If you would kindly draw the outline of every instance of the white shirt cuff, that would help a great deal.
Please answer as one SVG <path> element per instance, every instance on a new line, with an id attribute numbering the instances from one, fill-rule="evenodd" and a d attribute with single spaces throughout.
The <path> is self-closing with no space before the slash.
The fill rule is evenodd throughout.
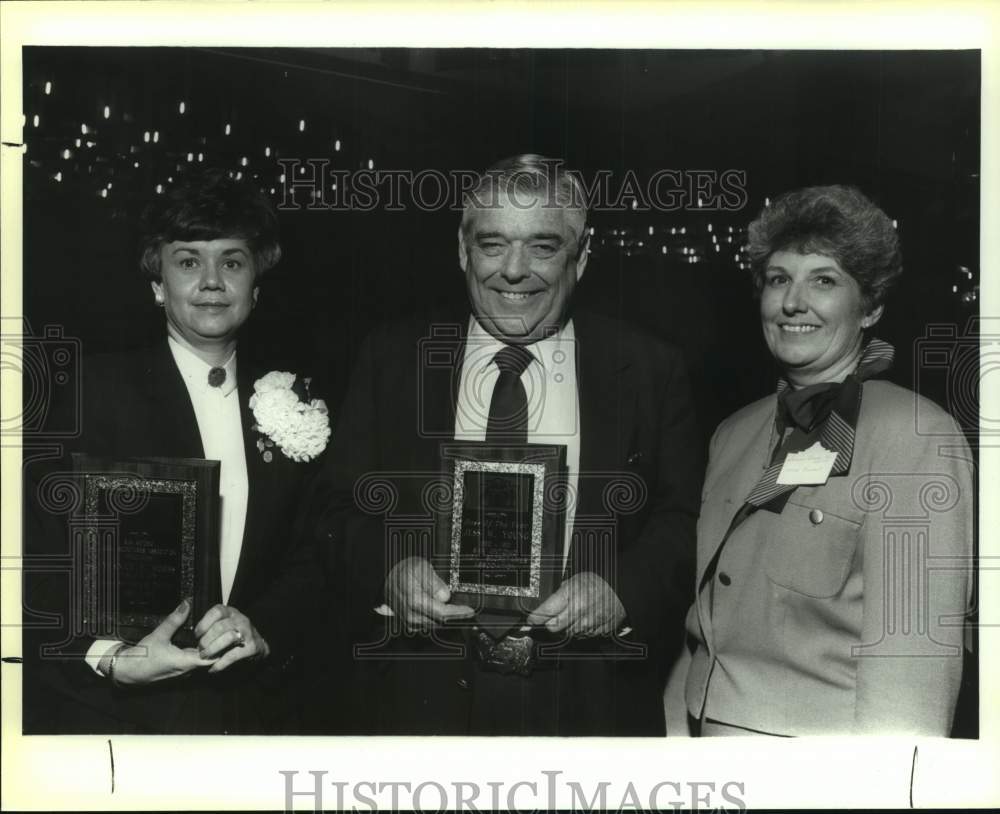
<path id="1" fill-rule="evenodd" d="M 85 660 L 94 671 L 100 675 L 98 670 L 98 666 L 102 658 L 115 647 L 123 643 L 118 640 L 108 639 L 97 639 L 92 644 L 85 655 Z"/>

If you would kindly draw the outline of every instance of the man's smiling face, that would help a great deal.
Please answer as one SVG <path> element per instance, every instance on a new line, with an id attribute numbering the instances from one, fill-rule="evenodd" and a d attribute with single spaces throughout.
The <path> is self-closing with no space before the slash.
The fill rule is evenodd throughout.
<path id="1" fill-rule="evenodd" d="M 530 344 L 559 330 L 568 318 L 569 305 L 574 289 L 586 266 L 587 255 L 584 237 L 575 233 L 573 211 L 547 202 L 545 196 L 517 195 L 514 199 L 499 193 L 493 206 L 476 208 L 459 233 L 459 263 L 465 275 L 471 304 L 478 321 L 489 333 L 508 344 Z"/>

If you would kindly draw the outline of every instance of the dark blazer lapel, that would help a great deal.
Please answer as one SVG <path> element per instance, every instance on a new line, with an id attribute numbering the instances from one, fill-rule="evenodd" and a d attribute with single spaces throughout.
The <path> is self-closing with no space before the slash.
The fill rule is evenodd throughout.
<path id="1" fill-rule="evenodd" d="M 436 329 L 437 337 L 434 341 L 434 352 L 440 355 L 441 360 L 450 359 L 449 370 L 431 370 L 428 366 L 432 360 L 422 357 L 416 369 L 417 380 L 412 383 L 413 391 L 422 402 L 418 407 L 423 421 L 434 421 L 433 432 L 420 432 L 420 442 L 414 447 L 413 471 L 420 471 L 432 461 L 434 466 L 439 466 L 439 451 L 441 442 L 453 441 L 458 398 L 470 315 L 467 311 L 464 315 L 448 314 L 437 315 L 431 325 L 431 329 Z M 427 337 L 417 337 L 418 342 Z"/>
<path id="2" fill-rule="evenodd" d="M 150 349 L 148 366 L 145 371 L 145 391 L 149 400 L 149 416 L 154 417 L 149 429 L 162 440 L 153 446 L 158 449 L 174 449 L 177 457 L 204 458 L 204 451 L 194 409 L 186 386 L 174 360 L 166 340 Z"/>
<path id="3" fill-rule="evenodd" d="M 614 472 L 624 472 L 627 462 L 624 458 L 634 429 L 636 396 L 628 359 L 623 355 L 616 336 L 604 335 L 585 315 L 574 318 L 578 399 L 580 415 L 580 472 L 576 510 L 577 526 L 583 517 L 607 515 L 603 492 Z M 575 534 L 571 546 L 578 546 Z M 570 551 L 571 563 L 575 552 Z"/>

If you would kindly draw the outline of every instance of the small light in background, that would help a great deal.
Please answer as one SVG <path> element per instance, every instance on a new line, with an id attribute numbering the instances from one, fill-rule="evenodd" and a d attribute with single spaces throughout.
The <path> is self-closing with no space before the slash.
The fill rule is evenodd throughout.
<path id="1" fill-rule="evenodd" d="M 770 205 L 770 201 L 769 197 L 765 197 L 765 207 L 769 207 Z"/>
<path id="2" fill-rule="evenodd" d="M 648 230 L 648 234 L 651 235 L 655 234 L 654 233 L 654 228 L 653 226 L 649 226 Z"/>
<path id="3" fill-rule="evenodd" d="M 100 191 L 100 194 L 102 198 L 107 198 L 108 194 L 108 190 L 105 188 Z"/>
<path id="4" fill-rule="evenodd" d="M 57 182 L 61 182 L 62 180 L 62 175 L 61 171 L 60 171 L 55 174 L 54 178 Z"/>
<path id="5" fill-rule="evenodd" d="M 187 160 L 189 163 L 194 161 L 194 154 L 192 153 L 188 153 L 187 156 Z"/>
<path id="6" fill-rule="evenodd" d="M 369 159 L 368 162 L 368 169 L 370 170 L 374 168 L 374 163 L 373 159 Z"/>
<path id="7" fill-rule="evenodd" d="M 157 184 L 156 188 L 155 189 L 157 194 L 162 194 L 163 190 L 163 188 L 162 184 Z"/>
<path id="8" fill-rule="evenodd" d="M 298 128 L 300 132 L 304 132 L 306 125 L 305 120 L 301 119 L 299 122 Z"/>
<path id="9" fill-rule="evenodd" d="M 231 126 L 228 122 L 225 126 L 225 131 L 224 131 L 227 136 L 231 134 Z"/>
<path id="10" fill-rule="evenodd" d="M 279 177 L 279 183 L 284 184 L 286 176 L 283 172 Z"/>
<path id="11" fill-rule="evenodd" d="M 39 126 L 40 122 L 40 118 L 38 114 L 33 115 L 33 125 L 36 129 Z"/>
<path id="12" fill-rule="evenodd" d="M 668 246 L 665 245 L 661 246 L 661 253 L 664 255 L 668 254 L 667 253 L 667 247 Z"/>
<path id="13" fill-rule="evenodd" d="M 173 177 L 168 177 L 167 180 L 168 183 L 173 183 Z"/>
<path id="14" fill-rule="evenodd" d="M 62 158 L 65 159 L 69 159 L 71 156 L 71 152 L 67 147 L 63 152 L 62 154 Z"/>
<path id="15" fill-rule="evenodd" d="M 707 226 L 707 230 L 710 234 L 713 230 L 713 227 L 711 223 L 710 222 Z"/>
<path id="16" fill-rule="evenodd" d="M 89 133 L 88 128 L 86 124 L 81 124 L 81 134 L 85 135 Z"/>
<path id="17" fill-rule="evenodd" d="M 139 168 L 140 164 L 137 160 L 135 163 L 134 161 L 133 167 L 137 169 Z"/>
<path id="18" fill-rule="evenodd" d="M 266 157 L 270 157 L 271 153 L 271 149 L 269 146 L 265 148 L 265 155 Z"/>
<path id="19" fill-rule="evenodd" d="M 958 293 L 958 287 L 957 285 L 953 285 L 952 289 L 952 293 Z"/>
<path id="20" fill-rule="evenodd" d="M 241 180 L 242 178 L 242 172 L 240 171 L 238 171 L 235 176 L 236 180 Z"/>
<path id="21" fill-rule="evenodd" d="M 892 225 L 894 229 L 898 229 L 898 221 L 895 219 L 892 220 Z"/>
<path id="22" fill-rule="evenodd" d="M 335 151 L 340 151 L 341 149 L 341 142 L 338 138 L 335 142 L 334 147 Z"/>
<path id="23" fill-rule="evenodd" d="M 179 114 L 184 114 L 186 110 L 186 104 L 184 101 L 180 101 L 178 106 L 178 110 Z"/>
<path id="24" fill-rule="evenodd" d="M 153 143 L 157 143 L 159 139 L 159 133 L 158 131 L 154 131 L 153 136 Z"/>
<path id="25" fill-rule="evenodd" d="M 45 95 L 50 95 L 52 90 L 52 85 L 51 81 L 47 81 L 44 87 L 44 91 Z"/>
<path id="26" fill-rule="evenodd" d="M 244 155 L 241 159 L 241 166 L 246 167 L 248 164 L 248 158 Z"/>
<path id="27" fill-rule="evenodd" d="M 144 134 L 143 139 L 144 137 L 144 142 L 148 143 L 150 141 L 151 137 L 150 131 L 145 131 Z"/>
<path id="28" fill-rule="evenodd" d="M 75 141 L 75 146 L 79 149 L 82 145 L 82 140 L 78 138 Z"/>
<path id="29" fill-rule="evenodd" d="M 109 119 L 110 117 L 110 108 L 109 106 L 105 106 L 103 110 L 103 115 L 105 119 Z"/>
<path id="30" fill-rule="evenodd" d="M 203 162 L 204 158 L 204 154 L 200 152 L 198 155 L 198 160 L 199 162 Z"/>

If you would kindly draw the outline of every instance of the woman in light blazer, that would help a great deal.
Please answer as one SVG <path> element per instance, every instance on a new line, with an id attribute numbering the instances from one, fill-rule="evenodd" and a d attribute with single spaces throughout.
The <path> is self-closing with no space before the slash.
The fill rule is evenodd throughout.
<path id="1" fill-rule="evenodd" d="M 695 735 L 948 734 L 961 679 L 963 619 L 968 607 L 973 533 L 972 458 L 962 432 L 946 412 L 913 392 L 876 378 L 892 364 L 893 348 L 870 335 L 882 314 L 885 294 L 903 269 L 896 230 L 887 216 L 854 188 L 832 186 L 801 189 L 778 198 L 749 228 L 749 250 L 765 340 L 783 373 L 776 391 L 722 421 L 712 439 L 698 532 L 697 598 L 687 617 L 685 705 Z"/>

